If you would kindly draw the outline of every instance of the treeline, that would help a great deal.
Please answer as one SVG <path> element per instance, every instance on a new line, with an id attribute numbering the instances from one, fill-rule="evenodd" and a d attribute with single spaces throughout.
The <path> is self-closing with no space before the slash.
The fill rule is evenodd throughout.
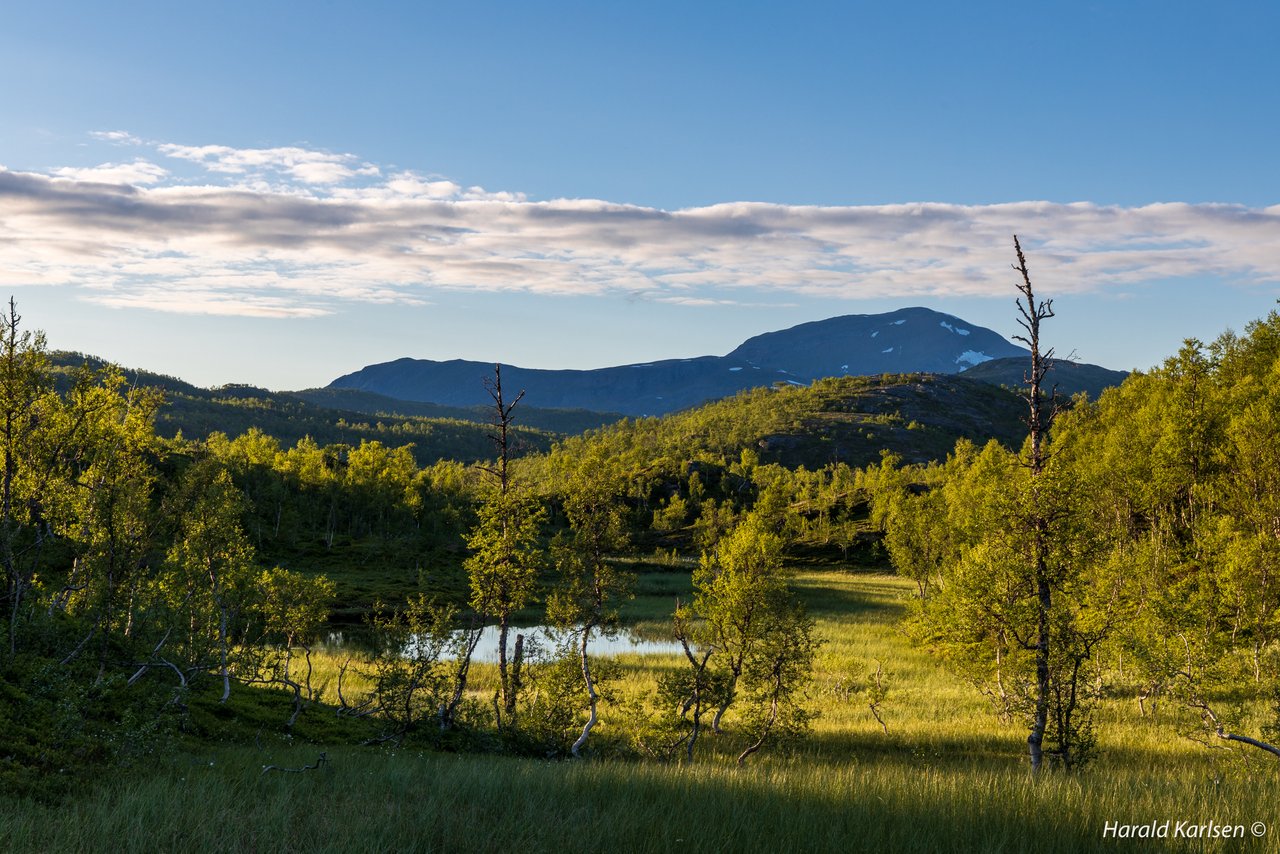
<path id="1" fill-rule="evenodd" d="M 1038 703 L 1046 713 L 1045 755 L 1070 767 L 1088 761 L 1096 742 L 1093 709 L 1102 697 L 1128 694 L 1141 715 L 1173 715 L 1193 737 L 1247 742 L 1266 748 L 1280 736 L 1280 343 L 1280 315 L 1274 312 L 1239 336 L 1226 334 L 1208 346 L 1192 339 L 1162 366 L 1057 415 L 1038 472 L 1031 464 L 1031 449 L 961 443 L 945 462 L 907 467 L 891 459 L 866 475 L 875 518 L 896 569 L 916 582 L 919 596 L 912 631 L 977 686 L 1009 722 L 1033 728 Z"/>
<path id="2" fill-rule="evenodd" d="M 472 462 L 488 458 L 493 452 L 486 425 L 487 413 L 403 402 L 347 390 L 314 390 L 303 392 L 275 392 L 247 385 L 229 385 L 206 390 L 172 377 L 147 371 L 120 371 L 129 385 L 163 390 L 164 400 L 154 415 L 156 431 L 161 437 L 203 440 L 218 432 L 232 437 L 255 429 L 288 447 L 308 438 L 321 445 L 375 442 L 396 446 L 409 446 L 414 459 L 424 467 L 442 459 Z M 589 413 L 541 411 L 515 428 L 521 453 L 546 452 L 559 434 L 600 426 L 608 417 Z M 49 353 L 49 366 L 60 391 L 68 389 L 81 369 L 102 370 L 109 366 L 101 360 L 78 353 Z"/>

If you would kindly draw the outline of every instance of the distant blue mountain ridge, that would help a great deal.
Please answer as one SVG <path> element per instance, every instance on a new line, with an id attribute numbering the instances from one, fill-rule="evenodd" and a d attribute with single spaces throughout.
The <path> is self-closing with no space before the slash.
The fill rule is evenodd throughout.
<path id="1" fill-rule="evenodd" d="M 1017 384 L 1019 369 L 1030 353 L 989 329 L 925 308 L 913 307 L 882 314 L 839 316 L 752 337 L 727 355 L 667 360 L 588 370 L 544 370 L 502 365 L 503 385 L 513 393 L 523 388 L 527 405 L 542 408 L 571 408 L 638 416 L 661 415 L 732 395 L 741 390 L 784 382 L 804 385 L 826 376 L 919 373 L 957 374 L 976 367 L 973 378 L 998 384 Z M 471 406 L 491 403 L 482 381 L 493 374 L 493 363 L 460 360 L 440 361 L 404 358 L 369 366 L 334 380 L 327 388 L 362 390 L 402 400 L 454 406 Z M 1092 366 L 1063 365 L 1071 375 L 1090 368 L 1091 394 L 1121 381 L 1126 374 Z"/>

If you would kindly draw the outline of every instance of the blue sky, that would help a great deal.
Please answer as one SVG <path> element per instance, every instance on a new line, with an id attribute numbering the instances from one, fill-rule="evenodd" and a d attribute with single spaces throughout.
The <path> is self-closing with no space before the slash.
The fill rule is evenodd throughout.
<path id="1" fill-rule="evenodd" d="M 9 4 L 0 33 L 0 283 L 52 343 L 205 383 L 250 382 L 281 389 L 319 385 L 366 364 L 404 356 L 498 360 L 533 367 L 585 367 L 725 352 L 750 335 L 832 315 L 926 305 L 1009 334 L 1014 331 L 1010 233 L 1021 233 L 1039 290 L 1055 298 L 1059 316 L 1045 331 L 1062 352 L 1116 368 L 1150 367 L 1190 335 L 1207 339 L 1269 312 L 1280 294 L 1280 177 L 1275 150 L 1280 122 L 1280 7 L 1269 3 L 792 3 L 597 3 L 431 3 Z"/>

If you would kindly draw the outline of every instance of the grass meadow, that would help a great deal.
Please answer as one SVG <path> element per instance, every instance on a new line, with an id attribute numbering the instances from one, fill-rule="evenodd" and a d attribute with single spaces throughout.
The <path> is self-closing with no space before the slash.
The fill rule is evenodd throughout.
<path id="1" fill-rule="evenodd" d="M 888 574 L 806 571 L 797 581 L 825 640 L 817 661 L 811 699 L 821 712 L 808 739 L 788 751 L 757 755 L 746 768 L 736 768 L 734 735 L 707 736 L 694 764 L 604 756 L 570 762 L 359 745 L 341 737 L 323 707 L 309 710 L 292 738 L 265 723 L 249 744 L 210 740 L 159 753 L 144 762 L 114 771 L 60 803 L 0 802 L 0 849 L 19 851 L 717 851 L 1280 851 L 1280 769 L 1267 757 L 1207 746 L 1187 738 L 1173 709 L 1142 717 L 1129 693 L 1110 698 L 1098 712 L 1100 758 L 1081 773 L 1030 776 L 1024 759 L 1025 731 L 996 718 L 978 693 L 905 638 L 898 628 L 910 587 Z M 598 731 L 602 736 L 632 726 L 661 669 L 678 663 L 663 656 L 623 656 Z M 626 617 L 655 631 L 688 575 L 645 575 Z M 1169 821 L 1170 839 L 1104 838 L 1107 822 L 1137 825 Z M 1245 838 L 1174 838 L 1177 822 L 1244 826 Z M 879 708 L 887 733 L 868 708 L 869 677 L 880 663 L 887 692 Z M 340 660 L 319 657 L 314 680 L 331 688 Z M 327 762 L 317 770 L 263 772 L 264 765 L 302 769 L 324 751 Z M 493 674 L 479 666 L 477 695 L 482 697 Z M 344 692 L 362 690 L 358 678 L 344 684 Z"/>

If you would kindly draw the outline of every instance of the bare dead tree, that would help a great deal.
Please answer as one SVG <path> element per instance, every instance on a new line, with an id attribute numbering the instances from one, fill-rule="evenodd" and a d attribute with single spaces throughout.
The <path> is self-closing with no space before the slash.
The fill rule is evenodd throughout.
<path id="1" fill-rule="evenodd" d="M 1027 389 L 1023 397 L 1028 405 L 1027 423 L 1030 433 L 1030 452 L 1024 463 L 1029 469 L 1033 480 L 1032 501 L 1038 506 L 1035 481 L 1042 473 L 1047 460 L 1045 441 L 1056 412 L 1056 389 L 1045 399 L 1042 382 L 1053 365 L 1053 348 L 1041 351 L 1040 322 L 1054 316 L 1051 300 L 1037 300 L 1018 237 L 1014 234 L 1014 245 L 1018 264 L 1012 266 L 1021 276 L 1016 288 L 1021 295 L 1016 304 L 1020 315 L 1018 322 L 1026 334 L 1013 336 L 1031 349 L 1031 366 L 1024 378 Z M 1043 759 L 1043 741 L 1048 722 L 1050 695 L 1051 618 L 1053 599 L 1048 563 L 1050 520 L 1036 508 L 1031 513 L 1031 545 L 1037 616 L 1036 638 L 1034 644 L 1036 680 L 1033 720 L 1028 742 L 1032 772 L 1039 772 Z"/>
<path id="2" fill-rule="evenodd" d="M 485 378 L 483 384 L 494 403 L 493 425 L 495 432 L 488 435 L 497 452 L 497 462 L 495 466 L 481 466 L 481 469 L 495 477 L 498 483 L 500 494 L 505 497 L 509 491 L 511 483 L 509 465 L 514 448 L 510 433 L 514 419 L 513 412 L 525 395 L 525 390 L 521 390 L 514 399 L 509 402 L 504 398 L 501 375 L 501 364 L 495 364 L 493 379 Z"/>
<path id="3" fill-rule="evenodd" d="M 513 489 L 510 462 L 515 448 L 512 435 L 513 412 L 526 393 L 523 389 L 510 401 L 504 396 L 500 364 L 495 364 L 493 380 L 485 378 L 484 385 L 493 402 L 493 432 L 488 436 L 494 444 L 497 460 L 495 466 L 481 466 L 482 470 L 494 477 L 498 486 L 498 501 L 504 508 L 509 507 Z M 488 598 L 501 603 L 497 610 L 499 634 L 498 643 L 499 687 L 502 702 L 500 710 L 495 700 L 495 712 L 500 730 L 503 710 L 509 719 L 515 716 L 521 682 L 524 636 L 517 633 L 512 657 L 508 656 L 511 608 L 506 600 L 511 599 L 511 592 L 503 590 L 500 595 Z M 504 543 L 511 538 L 512 521 L 504 510 L 501 521 L 502 529 L 499 535 Z M 506 579 L 498 579 L 502 586 L 506 587 Z"/>
<path id="4" fill-rule="evenodd" d="M 1046 396 L 1044 389 L 1044 380 L 1054 365 L 1054 348 L 1041 351 L 1040 326 L 1042 321 L 1056 316 L 1052 307 L 1053 299 L 1039 300 L 1035 297 L 1025 257 L 1018 238 L 1014 235 L 1014 245 L 1018 263 L 1012 268 L 1020 274 L 1021 280 L 1015 285 L 1021 296 L 1016 302 L 1019 313 L 1018 322 L 1026 334 L 1013 336 L 1014 340 L 1023 342 L 1031 351 L 1031 367 L 1023 376 L 1027 390 L 1022 396 L 1028 407 L 1026 422 L 1030 432 L 1031 452 L 1026 463 L 1034 475 L 1040 475 L 1047 460 L 1044 444 L 1052 424 L 1058 413 L 1056 385 Z"/>

